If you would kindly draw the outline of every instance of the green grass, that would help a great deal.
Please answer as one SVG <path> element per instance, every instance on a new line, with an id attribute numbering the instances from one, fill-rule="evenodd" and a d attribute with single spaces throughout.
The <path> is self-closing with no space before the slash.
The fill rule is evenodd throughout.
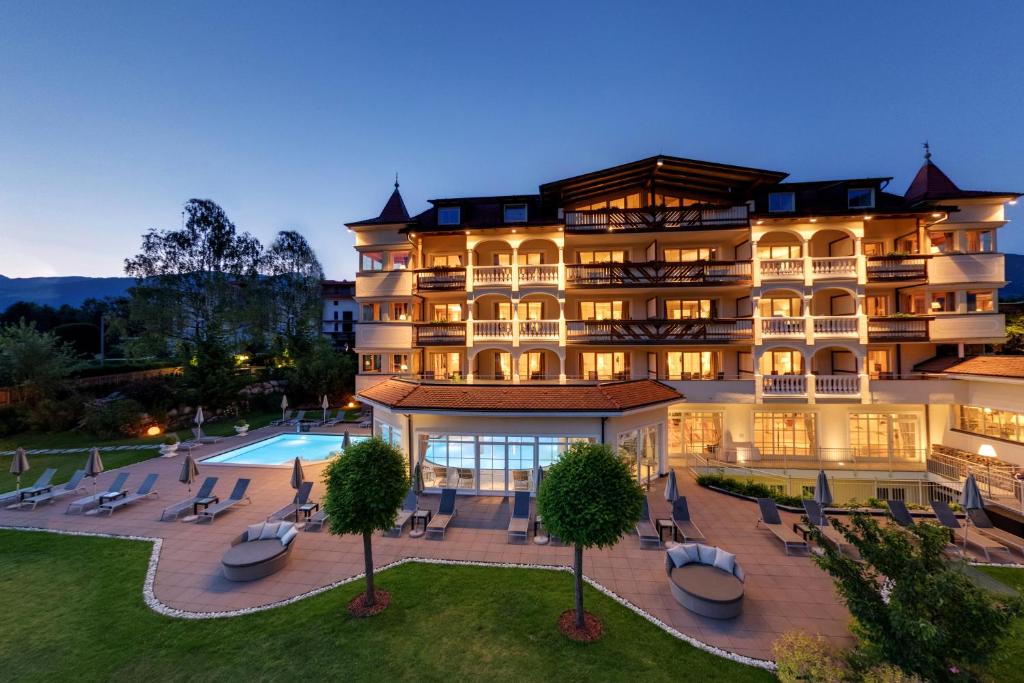
<path id="1" fill-rule="evenodd" d="M 572 577 L 567 573 L 536 570 L 424 565 L 406 565 L 378 574 L 378 586 L 392 593 L 392 603 L 383 614 L 365 620 L 348 617 L 344 604 L 363 587 L 354 583 L 292 605 L 242 617 L 200 621 L 174 619 L 155 614 L 144 605 L 140 591 L 151 547 L 148 543 L 0 530 L 0 614 L 0 670 L 7 681 L 87 680 L 162 681 L 253 680 L 393 680 L 456 681 L 469 679 L 581 681 L 585 680 L 664 681 L 690 680 L 769 681 L 772 675 L 695 650 L 588 587 L 587 609 L 603 618 L 606 634 L 600 642 L 583 646 L 565 639 L 554 626 L 559 613 L 572 605 Z"/>
<path id="2" fill-rule="evenodd" d="M 1011 629 L 1010 634 L 1004 641 L 998 652 L 991 659 L 987 669 L 989 675 L 993 681 L 1005 681 L 1020 680 L 1021 674 L 1021 663 L 1024 659 L 1024 618 L 1019 618 Z M 989 567 L 979 566 L 978 569 L 1003 583 L 1020 591 L 1024 591 L 1024 570 L 1005 567 Z"/>

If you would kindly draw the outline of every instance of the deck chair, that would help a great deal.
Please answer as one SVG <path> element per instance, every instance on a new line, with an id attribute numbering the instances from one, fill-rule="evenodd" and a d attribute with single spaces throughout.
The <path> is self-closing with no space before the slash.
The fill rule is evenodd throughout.
<path id="1" fill-rule="evenodd" d="M 410 489 L 407 493 L 400 509 L 399 510 L 392 528 L 389 532 L 390 535 L 397 536 L 401 536 L 404 529 L 405 525 L 409 523 L 413 516 L 417 511 L 417 497 L 415 491 Z"/>
<path id="2" fill-rule="evenodd" d="M 328 518 L 328 515 L 325 510 L 321 509 L 315 513 L 307 520 L 305 526 L 302 528 L 306 531 L 321 531 Z"/>
<path id="3" fill-rule="evenodd" d="M 992 561 L 991 552 L 1000 552 L 1005 554 L 1009 562 L 1013 562 L 1009 549 L 1000 542 L 979 533 L 971 535 L 963 528 L 953 512 L 945 502 L 932 500 L 931 505 L 936 517 L 941 525 L 950 530 L 954 541 L 961 547 L 970 546 L 982 553 L 988 563 Z"/>
<path id="4" fill-rule="evenodd" d="M 40 503 L 53 503 L 57 500 L 65 496 L 73 494 L 80 491 L 85 491 L 85 489 L 81 484 L 85 471 L 81 469 L 75 472 L 71 478 L 64 486 L 57 489 L 51 489 L 26 498 L 18 503 L 19 508 L 35 509 Z"/>
<path id="5" fill-rule="evenodd" d="M 821 505 L 812 499 L 804 499 L 802 503 L 807 517 L 810 523 L 818 528 L 825 540 L 835 546 L 841 553 L 845 552 L 852 557 L 859 557 L 859 553 L 830 522 Z"/>
<path id="6" fill-rule="evenodd" d="M 103 502 L 105 498 L 124 492 L 124 485 L 128 478 L 129 473 L 121 471 L 107 489 L 74 501 L 69 504 L 65 514 L 76 512 L 83 512 L 96 506 Z"/>
<path id="7" fill-rule="evenodd" d="M 515 491 L 513 511 L 507 530 L 507 540 L 509 544 L 516 540 L 521 540 L 525 543 L 528 539 L 531 522 L 530 503 L 530 495 L 529 491 Z"/>
<path id="8" fill-rule="evenodd" d="M 684 542 L 701 542 L 705 540 L 705 537 L 699 528 L 691 521 L 688 509 L 687 501 L 685 496 L 679 496 L 673 501 L 672 514 L 672 519 L 676 529 L 681 536 Z"/>
<path id="9" fill-rule="evenodd" d="M 458 467 L 456 468 L 457 474 L 457 488 L 462 488 L 464 483 L 467 488 L 474 488 L 474 469 Z"/>
<path id="10" fill-rule="evenodd" d="M 131 504 L 145 498 L 153 497 L 157 497 L 158 493 L 154 489 L 155 484 L 158 477 L 158 473 L 150 473 L 144 479 L 137 491 L 120 498 L 101 503 L 98 507 L 101 512 L 106 512 L 109 516 L 116 510 Z"/>
<path id="11" fill-rule="evenodd" d="M 313 484 L 313 482 L 303 481 L 300 486 L 295 495 L 292 502 L 267 517 L 266 521 L 271 522 L 284 520 L 291 515 L 298 521 L 298 513 L 303 509 L 308 509 L 309 499 Z"/>
<path id="12" fill-rule="evenodd" d="M 335 416 L 331 417 L 328 413 L 328 419 L 323 422 L 323 426 L 334 426 L 343 421 L 345 412 L 343 408 L 336 411 Z"/>
<path id="13" fill-rule="evenodd" d="M 0 504 L 9 503 L 17 503 L 29 497 L 50 489 L 50 482 L 57 471 L 56 468 L 47 468 L 40 476 L 33 485 L 26 487 L 0 495 Z"/>
<path id="14" fill-rule="evenodd" d="M 994 526 L 984 509 L 970 509 L 967 513 L 976 530 L 983 535 L 991 539 L 1001 543 L 1008 548 L 1015 550 L 1020 554 L 1024 556 L 1024 539 L 1007 531 Z"/>
<path id="15" fill-rule="evenodd" d="M 904 501 L 900 500 L 886 500 L 890 515 L 897 526 L 907 533 L 909 538 L 912 543 L 919 543 L 919 538 L 911 533 L 910 529 L 915 523 L 914 519 L 910 513 Z M 952 543 L 949 543 L 944 550 L 944 554 L 955 557 L 963 554 L 961 549 Z"/>
<path id="16" fill-rule="evenodd" d="M 783 544 L 786 554 L 790 554 L 791 549 L 809 550 L 807 542 L 789 527 L 783 524 L 775 501 L 769 498 L 757 498 L 760 511 L 760 518 L 756 524 L 759 528 L 762 525 L 770 531 Z"/>
<path id="17" fill-rule="evenodd" d="M 202 444 L 211 444 L 216 443 L 221 440 L 222 437 L 210 436 L 203 433 L 202 428 L 197 426 L 192 428 L 191 430 L 194 436 L 193 443 Z"/>
<path id="18" fill-rule="evenodd" d="M 193 509 L 197 502 L 203 502 L 213 497 L 213 490 L 218 480 L 218 477 L 206 477 L 196 495 L 178 502 L 162 510 L 160 521 L 175 520 L 183 513 Z"/>
<path id="19" fill-rule="evenodd" d="M 455 505 L 456 493 L 456 489 L 450 488 L 444 488 L 441 493 L 441 498 L 438 513 L 433 516 L 426 529 L 426 538 L 439 538 L 443 540 L 446 529 L 451 521 L 455 516 L 457 511 Z"/>
<path id="20" fill-rule="evenodd" d="M 286 410 L 281 419 L 277 419 L 273 420 L 268 424 L 271 426 L 277 426 L 288 423 L 294 415 L 294 410 Z"/>
<path id="21" fill-rule="evenodd" d="M 653 523 L 651 522 L 648 502 L 645 495 L 642 504 L 641 516 L 635 528 L 639 541 L 640 548 L 651 548 L 652 546 L 656 549 L 661 547 L 661 539 Z"/>
<path id="22" fill-rule="evenodd" d="M 250 483 L 250 480 L 246 478 L 241 478 L 236 481 L 235 486 L 228 499 L 215 504 L 202 511 L 198 517 L 197 522 L 212 522 L 217 515 L 230 509 L 244 501 L 251 503 L 251 499 L 245 494 Z"/>
<path id="23" fill-rule="evenodd" d="M 291 418 L 281 424 L 293 426 L 298 425 L 305 421 L 306 410 L 300 410 Z"/>

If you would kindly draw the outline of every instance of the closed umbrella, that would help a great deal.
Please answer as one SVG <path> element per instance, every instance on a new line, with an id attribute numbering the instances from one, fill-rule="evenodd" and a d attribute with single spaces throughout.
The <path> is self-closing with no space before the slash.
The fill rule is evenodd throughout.
<path id="1" fill-rule="evenodd" d="M 959 503 L 965 511 L 976 509 L 983 509 L 983 500 L 978 486 L 973 473 L 970 473 L 964 483 Z M 966 552 L 968 531 L 970 523 L 970 516 L 968 512 L 965 521 L 964 546 Z"/>
<path id="2" fill-rule="evenodd" d="M 199 473 L 198 467 L 195 461 L 191 455 L 187 455 L 182 465 L 182 468 L 179 475 L 179 481 L 188 485 L 188 497 L 191 498 L 191 485 L 195 480 Z"/>
<path id="3" fill-rule="evenodd" d="M 197 409 L 194 419 L 194 422 L 197 426 L 197 439 L 202 439 L 203 435 L 202 429 L 202 425 L 205 420 L 202 407 L 200 405 Z"/>
<path id="4" fill-rule="evenodd" d="M 300 458 L 297 456 L 294 460 L 290 482 L 291 487 L 296 490 L 295 504 L 296 502 L 295 519 L 297 523 L 299 514 L 298 505 L 298 490 L 302 485 L 305 480 L 303 469 L 301 463 Z"/>
<path id="5" fill-rule="evenodd" d="M 323 410 L 323 422 L 327 422 L 327 412 L 329 408 L 329 403 L 328 396 L 325 394 L 322 399 L 321 406 Z"/>
<path id="6" fill-rule="evenodd" d="M 11 474 L 16 476 L 17 478 L 16 490 L 20 490 L 20 483 L 21 475 L 30 469 L 30 467 L 25 449 L 19 447 L 16 451 L 9 470 Z"/>
<path id="7" fill-rule="evenodd" d="M 677 496 L 678 498 L 678 492 L 676 476 L 674 470 L 670 470 L 668 481 L 665 490 L 665 498 L 670 502 L 674 501 Z"/>
<path id="8" fill-rule="evenodd" d="M 344 432 L 342 445 L 343 451 L 351 446 L 351 439 L 350 434 L 348 430 Z"/>
<path id="9" fill-rule="evenodd" d="M 423 491 L 422 464 L 417 462 L 414 469 L 414 490 L 417 495 L 422 495 Z"/>
<path id="10" fill-rule="evenodd" d="M 541 526 L 541 530 L 540 533 L 535 533 L 534 539 L 534 543 L 540 545 L 547 544 L 550 540 L 547 534 L 545 527 Z M 535 490 L 539 495 L 544 476 L 544 470 L 542 466 L 537 467 L 535 479 Z M 543 524 L 543 520 L 538 516 L 537 520 L 541 525 Z"/>
<path id="11" fill-rule="evenodd" d="M 833 501 L 833 497 L 831 493 L 829 484 L 824 470 L 820 470 L 817 477 L 814 493 L 813 500 L 823 507 L 831 505 Z"/>
<path id="12" fill-rule="evenodd" d="M 287 418 L 287 410 L 289 405 L 288 400 L 286 395 L 283 394 L 281 403 L 282 415 L 282 421 L 285 421 Z"/>
<path id="13" fill-rule="evenodd" d="M 85 467 L 85 476 L 92 478 L 94 489 L 94 497 L 96 493 L 96 477 L 104 471 L 103 463 L 100 454 L 99 449 L 94 447 L 91 451 Z"/>

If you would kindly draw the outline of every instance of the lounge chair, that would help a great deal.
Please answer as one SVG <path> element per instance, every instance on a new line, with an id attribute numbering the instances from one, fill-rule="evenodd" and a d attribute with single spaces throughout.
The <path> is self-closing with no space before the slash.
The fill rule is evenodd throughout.
<path id="1" fill-rule="evenodd" d="M 515 491 L 529 491 L 531 487 L 531 470 L 520 470 L 511 470 L 513 482 L 513 487 Z"/>
<path id="2" fill-rule="evenodd" d="M 405 525 L 410 522 L 414 514 L 418 511 L 417 506 L 417 497 L 415 491 L 410 489 L 407 494 L 397 515 L 393 526 L 389 534 L 395 536 L 401 536 Z"/>
<path id="3" fill-rule="evenodd" d="M 299 425 L 306 420 L 305 419 L 306 410 L 299 410 L 295 416 L 283 422 L 282 424 L 292 426 Z"/>
<path id="4" fill-rule="evenodd" d="M 699 528 L 691 521 L 688 509 L 687 501 L 685 496 L 679 496 L 673 501 L 672 514 L 672 519 L 676 529 L 681 536 L 684 542 L 704 541 L 705 537 Z"/>
<path id="5" fill-rule="evenodd" d="M 457 474 L 457 488 L 462 488 L 464 483 L 467 488 L 474 488 L 474 469 L 458 467 L 456 468 Z"/>
<path id="6" fill-rule="evenodd" d="M 894 523 L 908 535 L 909 539 L 912 543 L 919 543 L 920 539 L 909 531 L 915 523 L 914 519 L 904 501 L 900 500 L 887 500 L 886 503 Z M 962 552 L 960 548 L 950 542 L 944 549 L 944 553 L 950 556 L 962 556 Z"/>
<path id="7" fill-rule="evenodd" d="M 309 499 L 313 484 L 313 482 L 303 481 L 296 493 L 292 502 L 266 518 L 267 522 L 281 521 L 291 516 L 297 521 L 299 512 L 304 509 L 310 509 Z"/>
<path id="8" fill-rule="evenodd" d="M 150 473 L 145 478 L 136 492 L 107 502 L 103 502 L 98 506 L 100 511 L 105 512 L 110 515 L 116 510 L 131 504 L 137 501 L 145 498 L 158 496 L 158 493 L 153 488 L 158 477 L 158 473 Z"/>
<path id="9" fill-rule="evenodd" d="M 978 532 L 991 539 L 999 542 L 1010 549 L 1015 550 L 1020 554 L 1024 556 L 1024 539 L 1007 531 L 994 526 L 984 509 L 972 509 L 967 512 L 975 528 Z"/>
<path id="10" fill-rule="evenodd" d="M 426 538 L 439 537 L 443 540 L 445 532 L 449 524 L 456 514 L 455 500 L 456 498 L 456 489 L 450 488 L 444 488 L 441 493 L 441 498 L 438 513 L 433 516 L 426 529 Z"/>
<path id="11" fill-rule="evenodd" d="M 331 417 L 328 413 L 328 418 L 322 422 L 323 426 L 334 426 L 345 420 L 344 419 L 345 409 L 340 409 L 336 411 L 335 416 Z"/>
<path id="12" fill-rule="evenodd" d="M 790 549 L 801 549 L 805 551 L 809 550 L 807 542 L 789 527 L 783 524 L 778 509 L 774 500 L 769 498 L 757 498 L 760 511 L 760 518 L 755 526 L 762 525 L 773 533 L 778 540 L 783 544 L 786 554 L 790 554 Z"/>
<path id="13" fill-rule="evenodd" d="M 978 533 L 971 535 L 960 524 L 953 512 L 945 502 L 932 500 L 931 505 L 937 519 L 942 526 L 949 529 L 955 542 L 961 547 L 968 545 L 982 553 L 988 562 L 992 561 L 991 552 L 1001 552 L 1005 554 L 1009 562 L 1014 562 L 1009 549 L 998 541 Z"/>
<path id="14" fill-rule="evenodd" d="M 530 502 L 530 495 L 529 491 L 515 491 L 513 511 L 507 530 L 507 540 L 510 544 L 515 540 L 521 540 L 524 544 L 528 540 L 531 523 Z"/>
<path id="15" fill-rule="evenodd" d="M 825 540 L 835 546 L 840 552 L 844 552 L 853 557 L 859 557 L 859 553 L 839 531 L 832 526 L 821 505 L 816 501 L 805 498 L 802 502 L 808 519 L 811 524 L 818 528 Z"/>
<path id="16" fill-rule="evenodd" d="M 661 539 L 653 523 L 651 522 L 648 502 L 645 495 L 643 499 L 641 517 L 635 527 L 639 542 L 641 548 L 652 547 L 656 549 L 661 547 Z"/>
<path id="17" fill-rule="evenodd" d="M 268 426 L 277 426 L 281 425 L 286 424 L 291 420 L 295 412 L 291 410 L 286 410 L 281 419 L 276 419 L 270 422 Z"/>
<path id="18" fill-rule="evenodd" d="M 56 468 L 47 468 L 40 476 L 32 486 L 25 487 L 0 495 L 0 504 L 11 503 L 17 503 L 29 497 L 45 491 L 51 488 L 50 482 L 56 473 Z"/>
<path id="19" fill-rule="evenodd" d="M 80 491 L 85 491 L 85 489 L 81 484 L 85 471 L 81 469 L 75 472 L 71 478 L 63 487 L 42 492 L 24 499 L 18 503 L 19 508 L 24 508 L 35 509 L 38 504 L 43 503 L 53 503 L 57 500 L 65 496 L 73 494 Z"/>
<path id="20" fill-rule="evenodd" d="M 222 569 L 226 578 L 233 581 L 250 581 L 265 577 L 278 571 L 286 565 L 298 534 L 295 524 L 288 522 L 280 522 L 268 523 L 264 522 L 250 526 L 241 534 L 231 541 L 231 546 L 222 557 Z"/>
<path id="21" fill-rule="evenodd" d="M 193 442 L 200 444 L 211 444 L 216 443 L 221 440 L 222 437 L 210 436 L 203 433 L 201 427 L 195 427 L 191 430 L 194 437 Z"/>
<path id="22" fill-rule="evenodd" d="M 198 517 L 197 522 L 212 522 L 217 515 L 230 509 L 244 501 L 251 503 L 251 499 L 245 494 L 250 483 L 250 480 L 246 478 L 241 478 L 236 481 L 235 486 L 228 499 L 212 505 L 201 512 Z"/>
<path id="23" fill-rule="evenodd" d="M 194 510 L 197 503 L 204 503 L 209 501 L 213 496 L 213 490 L 218 480 L 218 477 L 207 477 L 203 482 L 199 490 L 195 496 L 178 502 L 164 509 L 161 515 L 161 521 L 174 520 L 178 518 L 181 514 L 190 510 Z"/>
<path id="24" fill-rule="evenodd" d="M 329 516 L 325 510 L 321 509 L 315 513 L 307 520 L 305 526 L 302 528 L 306 531 L 321 531 Z"/>
<path id="25" fill-rule="evenodd" d="M 105 490 L 77 500 L 70 503 L 66 511 L 66 515 L 75 512 L 83 512 L 96 506 L 103 502 L 108 498 L 125 493 L 124 489 L 124 485 L 128 478 L 129 473 L 125 472 L 120 472 L 117 476 Z"/>

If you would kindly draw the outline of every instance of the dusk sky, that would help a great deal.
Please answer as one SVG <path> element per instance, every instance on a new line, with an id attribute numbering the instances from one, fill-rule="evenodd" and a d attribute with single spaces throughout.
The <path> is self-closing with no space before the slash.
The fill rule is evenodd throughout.
<path id="1" fill-rule="evenodd" d="M 193 196 L 220 202 L 238 227 L 268 242 L 281 229 L 298 229 L 313 243 L 329 278 L 352 277 L 356 258 L 344 222 L 376 216 L 389 195 L 396 170 L 410 212 L 421 211 L 429 197 L 535 192 L 540 183 L 659 153 L 788 171 L 794 180 L 893 175 L 891 190 L 902 194 L 922 160 L 921 142 L 930 140 L 935 161 L 961 188 L 1024 191 L 1023 3 L 713 3 L 512 3 L 301 3 L 103 3 L 0 0 L 0 275 L 118 275 L 148 228 L 177 228 L 183 203 Z M 1001 251 L 1024 253 L 1022 226 L 1013 223 L 1000 232 Z M 1024 205 L 1007 214 L 1021 222 Z"/>

